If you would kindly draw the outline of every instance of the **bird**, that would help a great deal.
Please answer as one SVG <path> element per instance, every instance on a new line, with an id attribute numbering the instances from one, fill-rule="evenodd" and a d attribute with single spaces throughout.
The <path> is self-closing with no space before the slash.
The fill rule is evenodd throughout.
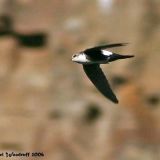
<path id="1" fill-rule="evenodd" d="M 105 75 L 100 67 L 101 64 L 108 64 L 111 62 L 121 59 L 131 58 L 135 56 L 133 55 L 123 55 L 112 52 L 108 50 L 108 48 L 119 47 L 127 45 L 129 43 L 110 43 L 112 44 L 108 44 L 92 47 L 93 48 L 88 48 L 80 52 L 73 55 L 72 57 L 72 61 L 83 65 L 84 72 L 85 72 L 87 76 L 90 80 L 95 86 L 103 95 L 114 103 L 118 103 L 119 102 L 116 96 L 112 90 L 106 77 L 105 76 Z"/>

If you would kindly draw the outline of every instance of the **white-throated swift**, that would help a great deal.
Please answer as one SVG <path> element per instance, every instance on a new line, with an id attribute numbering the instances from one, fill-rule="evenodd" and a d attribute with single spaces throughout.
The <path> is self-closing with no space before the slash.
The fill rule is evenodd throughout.
<path id="1" fill-rule="evenodd" d="M 82 64 L 85 72 L 88 77 L 95 86 L 105 97 L 109 98 L 112 102 L 117 103 L 118 103 L 118 99 L 117 98 L 110 87 L 109 83 L 100 67 L 100 64 L 106 64 L 113 61 L 120 59 L 122 59 L 134 57 L 134 55 L 122 55 L 111 52 L 106 50 L 107 48 L 118 47 L 126 45 L 128 43 L 114 43 L 116 44 L 111 44 L 93 47 L 94 48 L 89 48 L 85 50 L 73 55 L 72 57 L 72 61 L 75 62 Z"/>

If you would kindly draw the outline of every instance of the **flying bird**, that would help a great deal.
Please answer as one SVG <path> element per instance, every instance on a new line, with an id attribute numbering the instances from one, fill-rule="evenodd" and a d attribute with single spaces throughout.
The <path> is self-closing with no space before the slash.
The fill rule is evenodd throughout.
<path id="1" fill-rule="evenodd" d="M 85 72 L 88 77 L 95 86 L 104 96 L 112 101 L 112 102 L 117 103 L 118 103 L 118 99 L 117 98 L 113 92 L 101 68 L 100 69 L 100 64 L 106 64 L 113 61 L 120 59 L 124 59 L 134 57 L 134 55 L 122 55 L 108 51 L 108 50 L 105 49 L 109 48 L 118 47 L 127 45 L 127 43 L 116 43 L 114 44 L 110 44 L 98 46 L 91 48 L 89 48 L 85 50 L 73 55 L 72 57 L 72 61 L 78 63 L 82 64 Z"/>

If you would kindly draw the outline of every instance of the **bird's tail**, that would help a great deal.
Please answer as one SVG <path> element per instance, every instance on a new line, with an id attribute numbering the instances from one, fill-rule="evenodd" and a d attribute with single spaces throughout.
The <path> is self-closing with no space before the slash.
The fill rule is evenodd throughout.
<path id="1" fill-rule="evenodd" d="M 110 54 L 109 61 L 110 62 L 120 59 L 122 59 L 131 58 L 135 56 L 133 55 L 122 55 L 114 53 L 111 55 Z"/>

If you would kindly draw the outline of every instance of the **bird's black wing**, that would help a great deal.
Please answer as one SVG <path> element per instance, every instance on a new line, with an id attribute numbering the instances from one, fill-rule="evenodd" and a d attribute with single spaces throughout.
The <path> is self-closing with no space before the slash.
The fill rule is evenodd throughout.
<path id="1" fill-rule="evenodd" d="M 95 51 L 108 48 L 119 47 L 127 45 L 129 43 L 113 43 L 115 44 L 110 44 L 98 46 L 91 48 L 86 49 L 85 51 L 89 51 L 88 52 L 92 50 L 93 53 L 95 49 Z"/>
<path id="2" fill-rule="evenodd" d="M 98 64 L 93 64 L 95 65 L 83 65 L 83 68 L 85 72 L 88 77 L 99 91 L 106 97 L 108 98 L 115 103 L 118 103 L 118 101 L 115 95 L 112 91 L 109 85 L 108 81 L 105 76 L 103 72 Z"/>

